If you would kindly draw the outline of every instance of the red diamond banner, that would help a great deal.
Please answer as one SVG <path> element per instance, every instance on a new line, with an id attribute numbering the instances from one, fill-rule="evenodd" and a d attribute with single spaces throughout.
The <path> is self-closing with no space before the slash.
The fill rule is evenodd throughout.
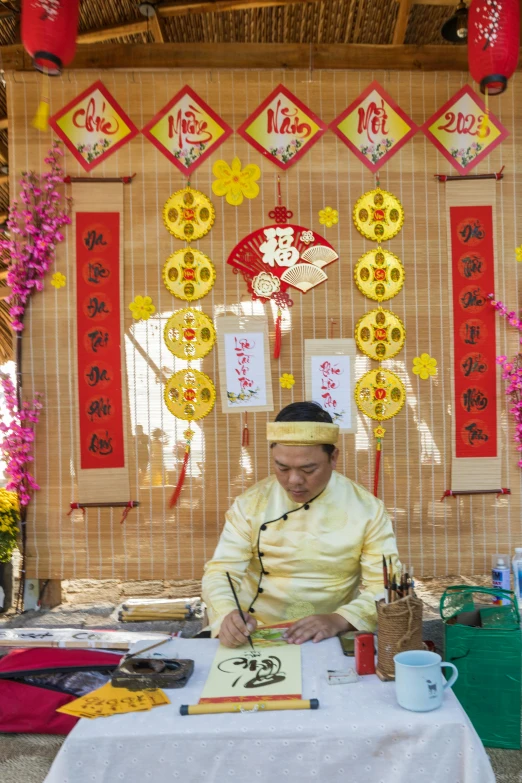
<path id="1" fill-rule="evenodd" d="M 350 106 L 330 124 L 330 128 L 373 173 L 377 172 L 419 129 L 413 122 L 381 86 L 374 80 Z"/>
<path id="2" fill-rule="evenodd" d="M 485 104 L 469 85 L 465 85 L 430 118 L 422 125 L 422 130 L 429 139 L 460 174 L 468 173 L 510 134 L 493 113 L 486 114 Z"/>
<path id="3" fill-rule="evenodd" d="M 282 169 L 287 169 L 303 156 L 319 139 L 327 131 L 327 126 L 287 88 L 280 84 L 239 128 L 238 133 L 256 149 Z"/>

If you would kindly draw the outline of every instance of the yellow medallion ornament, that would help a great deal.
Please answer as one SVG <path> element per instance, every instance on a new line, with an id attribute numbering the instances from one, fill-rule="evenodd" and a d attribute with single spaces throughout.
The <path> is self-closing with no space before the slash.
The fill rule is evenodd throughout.
<path id="1" fill-rule="evenodd" d="M 212 288 L 216 279 L 216 270 L 210 258 L 200 251 L 187 246 L 171 254 L 165 263 L 163 269 L 163 278 L 166 288 L 177 298 L 188 301 L 193 301 L 204 297 Z"/>
<path id="2" fill-rule="evenodd" d="M 358 231 L 366 238 L 378 242 L 388 240 L 398 234 L 402 227 L 404 220 L 404 210 L 399 200 L 390 192 L 382 190 L 378 187 L 374 190 L 369 191 L 359 198 L 355 205 L 353 212 L 353 220 Z"/>
<path id="3" fill-rule="evenodd" d="M 189 421 L 197 421 L 208 415 L 214 406 L 216 397 L 216 391 L 213 383 L 207 375 L 190 367 L 173 374 L 166 384 L 164 395 L 165 402 L 170 412 L 177 418 Z"/>
<path id="4" fill-rule="evenodd" d="M 394 357 L 402 349 L 405 339 L 405 329 L 401 320 L 391 311 L 379 308 L 366 313 L 358 322 L 355 329 L 355 340 L 360 350 L 366 355 L 372 359 L 380 361 Z"/>
<path id="5" fill-rule="evenodd" d="M 176 357 L 189 361 L 203 358 L 211 351 L 216 339 L 216 334 L 214 326 L 210 318 L 203 312 L 191 308 L 187 308 L 175 312 L 168 320 L 164 330 L 164 337 L 167 347 Z"/>
<path id="6" fill-rule="evenodd" d="M 210 231 L 215 219 L 215 209 L 209 198 L 201 192 L 188 187 L 174 193 L 165 204 L 163 211 L 163 220 L 168 231 L 178 239 L 188 241 L 196 240 L 204 236 Z"/>
<path id="7" fill-rule="evenodd" d="M 404 268 L 399 258 L 393 253 L 380 247 L 369 251 L 360 257 L 355 267 L 354 274 L 356 284 L 362 294 L 373 300 L 384 301 L 392 298 L 400 291 L 404 283 L 405 273 Z"/>
<path id="8" fill-rule="evenodd" d="M 373 420 L 383 421 L 391 418 L 401 410 L 405 402 L 406 392 L 404 385 L 396 374 L 383 368 L 379 368 L 370 371 L 363 376 L 356 385 L 355 392 L 356 404 L 363 413 Z M 384 429 L 380 432 L 375 434 L 377 438 L 384 436 Z"/>

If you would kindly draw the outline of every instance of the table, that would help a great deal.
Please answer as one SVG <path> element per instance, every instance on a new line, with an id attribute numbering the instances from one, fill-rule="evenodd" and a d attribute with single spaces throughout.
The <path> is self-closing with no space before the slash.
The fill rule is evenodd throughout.
<path id="1" fill-rule="evenodd" d="M 218 644 L 216 639 L 178 639 L 178 657 L 195 659 L 195 672 L 184 689 L 167 691 L 171 704 L 147 712 L 80 721 L 65 741 L 44 783 L 174 783 L 210 783 L 228 781 L 239 783 L 300 783 L 304 781 L 358 783 L 495 783 L 495 778 L 483 746 L 453 692 L 446 691 L 443 708 L 429 713 L 411 713 L 396 704 L 393 683 L 381 683 L 375 675 L 364 676 L 359 683 L 331 686 L 326 681 L 326 669 L 346 668 L 353 660 L 342 655 L 338 639 L 303 644 L 303 698 L 319 698 L 321 707 L 316 711 L 276 711 L 265 713 L 179 716 L 179 704 L 197 703 Z"/>

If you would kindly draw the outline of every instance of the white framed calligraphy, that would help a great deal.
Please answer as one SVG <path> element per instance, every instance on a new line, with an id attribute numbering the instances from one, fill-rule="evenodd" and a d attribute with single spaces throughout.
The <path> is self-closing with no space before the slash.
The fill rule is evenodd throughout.
<path id="1" fill-rule="evenodd" d="M 273 404 L 267 319 L 263 316 L 240 317 L 232 316 L 224 316 L 215 320 L 218 337 L 218 351 L 220 386 L 223 413 L 233 413 L 245 411 L 273 411 Z"/>
<path id="2" fill-rule="evenodd" d="M 335 423 L 339 425 L 341 433 L 357 433 L 357 419 L 354 395 L 354 365 L 356 353 L 355 339 L 340 339 L 305 340 L 305 385 L 307 398 L 320 404 L 332 417 Z"/>

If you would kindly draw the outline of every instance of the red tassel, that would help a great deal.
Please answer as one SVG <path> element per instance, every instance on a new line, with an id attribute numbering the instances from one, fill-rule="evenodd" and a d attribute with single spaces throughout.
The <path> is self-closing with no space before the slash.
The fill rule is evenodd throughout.
<path id="1" fill-rule="evenodd" d="M 245 413 L 245 421 L 242 434 L 242 446 L 246 448 L 249 444 L 249 438 L 248 419 L 248 415 L 249 414 Z"/>
<path id="2" fill-rule="evenodd" d="M 274 355 L 274 359 L 278 359 L 280 356 L 282 336 L 281 330 L 282 314 L 280 309 L 278 309 L 277 317 L 275 323 L 275 332 Z"/>
<path id="3" fill-rule="evenodd" d="M 183 487 L 186 474 L 187 467 L 190 456 L 190 442 L 187 442 L 185 452 L 181 469 L 176 486 L 169 505 L 171 508 L 175 506 L 180 496 Z"/>
<path id="4" fill-rule="evenodd" d="M 119 524 L 123 524 L 125 521 L 129 512 L 133 507 L 135 503 L 131 500 L 130 500 L 125 507 Z"/>
<path id="5" fill-rule="evenodd" d="M 79 509 L 81 509 L 84 517 L 85 517 L 85 508 L 80 505 L 80 504 L 71 502 L 73 503 L 70 503 L 70 510 L 67 515 L 67 516 L 71 516 L 73 511 Z"/>
<path id="6" fill-rule="evenodd" d="M 375 497 L 378 497 L 379 474 L 380 470 L 381 452 L 381 446 L 379 441 L 376 448 L 376 456 L 374 476 L 374 484 L 373 493 Z"/>

